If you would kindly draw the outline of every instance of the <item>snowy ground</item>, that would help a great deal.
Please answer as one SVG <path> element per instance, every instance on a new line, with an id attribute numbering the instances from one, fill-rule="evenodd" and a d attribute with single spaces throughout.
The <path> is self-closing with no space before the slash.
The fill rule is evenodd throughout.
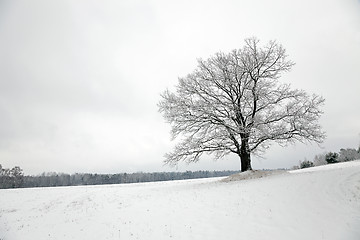
<path id="1" fill-rule="evenodd" d="M 360 161 L 346 163 L 275 174 L 260 178 L 226 182 L 221 178 L 166 182 L 119 185 L 66 187 L 8 190 L 0 190 L 0 240 L 84 239 L 89 240 L 118 239 L 140 239 L 144 240 L 179 239 L 293 239 L 343 239 L 360 240 Z"/>

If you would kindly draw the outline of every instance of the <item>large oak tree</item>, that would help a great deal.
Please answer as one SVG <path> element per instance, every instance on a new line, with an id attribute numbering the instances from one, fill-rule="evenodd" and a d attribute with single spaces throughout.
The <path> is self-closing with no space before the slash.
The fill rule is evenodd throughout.
<path id="1" fill-rule="evenodd" d="M 165 163 L 176 165 L 179 161 L 196 162 L 203 153 L 213 154 L 217 159 L 231 153 L 237 154 L 240 158 L 241 164 L 241 171 L 251 170 L 251 154 L 262 154 L 274 141 L 282 145 L 299 141 L 304 142 L 313 141 L 318 143 L 322 142 L 325 136 L 318 122 L 322 112 L 320 108 L 324 101 L 323 97 L 307 94 L 304 90 L 291 89 L 289 84 L 281 84 L 278 80 L 281 75 L 291 69 L 294 63 L 288 59 L 285 49 L 277 41 L 272 41 L 261 47 L 259 40 L 255 38 L 246 39 L 243 48 L 235 50 L 227 54 L 221 52 L 206 60 L 198 60 L 198 67 L 190 74 L 185 77 L 180 78 L 175 93 L 167 90 L 161 95 L 162 99 L 159 103 L 159 110 L 171 125 L 173 138 L 183 136 L 182 140 L 175 148 L 173 152 L 166 154 Z"/>

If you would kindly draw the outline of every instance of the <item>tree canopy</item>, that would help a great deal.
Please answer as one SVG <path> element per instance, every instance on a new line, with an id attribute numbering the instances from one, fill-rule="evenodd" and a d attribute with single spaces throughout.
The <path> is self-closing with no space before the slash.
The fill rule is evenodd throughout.
<path id="1" fill-rule="evenodd" d="M 290 61 L 283 46 L 275 41 L 270 41 L 264 46 L 260 46 L 260 41 L 255 38 L 245 39 L 245 44 L 243 48 L 234 50 L 229 53 L 218 53 L 206 60 L 199 59 L 197 68 L 191 73 L 184 77 L 179 78 L 175 93 L 167 90 L 161 95 L 162 99 L 159 103 L 159 109 L 172 128 L 171 132 L 173 139 L 180 135 L 184 138 L 175 148 L 173 152 L 166 154 L 165 164 L 176 164 L 180 161 L 191 162 L 197 162 L 203 153 L 214 154 L 215 158 L 220 158 L 230 153 L 237 154 L 240 158 L 242 171 L 251 170 L 251 164 L 250 153 L 262 154 L 274 141 L 282 145 L 296 141 L 313 141 L 318 143 L 322 142 L 325 136 L 318 121 L 322 113 L 320 108 L 324 101 L 322 97 L 314 94 L 309 96 L 304 90 L 291 89 L 289 84 L 283 84 L 278 81 L 282 74 L 288 71 L 294 66 L 294 62 Z"/>

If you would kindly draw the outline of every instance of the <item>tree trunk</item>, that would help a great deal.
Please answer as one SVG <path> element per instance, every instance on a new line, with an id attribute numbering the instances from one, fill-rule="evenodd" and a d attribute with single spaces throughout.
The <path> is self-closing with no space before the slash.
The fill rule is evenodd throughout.
<path id="1" fill-rule="evenodd" d="M 244 137 L 246 138 L 242 138 L 240 152 L 239 157 L 240 155 L 241 165 L 241 172 L 246 172 L 244 171 L 252 170 L 251 163 L 250 148 L 249 150 L 248 138 Z"/>

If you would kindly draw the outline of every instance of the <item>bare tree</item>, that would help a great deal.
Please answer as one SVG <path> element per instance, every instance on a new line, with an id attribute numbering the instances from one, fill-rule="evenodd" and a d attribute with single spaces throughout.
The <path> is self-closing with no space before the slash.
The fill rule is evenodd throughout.
<path id="1" fill-rule="evenodd" d="M 325 136 L 320 127 L 318 120 L 322 113 L 320 107 L 324 101 L 322 97 L 315 95 L 309 95 L 302 90 L 291 90 L 289 84 L 280 84 L 277 79 L 285 72 L 290 70 L 294 63 L 288 60 L 285 49 L 275 41 L 271 41 L 265 46 L 260 46 L 258 38 L 245 39 L 245 45 L 242 49 L 234 50 L 227 54 L 221 52 L 206 60 L 198 59 L 198 67 L 190 74 L 180 79 L 175 92 L 165 91 L 159 104 L 159 110 L 172 127 L 172 134 L 173 140 L 180 135 L 184 137 L 172 153 L 166 154 L 165 164 L 176 165 L 179 161 L 192 162 L 197 162 L 203 153 L 215 154 L 217 159 L 231 153 L 237 154 L 241 161 L 241 171 L 251 170 L 251 153 L 261 155 L 274 141 L 282 145 L 296 141 L 304 142 L 309 141 L 322 142 Z"/>
<path id="2" fill-rule="evenodd" d="M 324 153 L 318 154 L 314 157 L 314 161 L 313 161 L 315 166 L 317 166 L 326 165 L 327 163 L 326 158 L 326 154 L 327 154 L 325 151 Z"/>
<path id="3" fill-rule="evenodd" d="M 358 159 L 360 159 L 360 154 L 356 149 L 348 148 L 347 149 L 341 148 L 339 154 L 339 158 L 337 159 L 341 162 L 352 161 Z"/>

